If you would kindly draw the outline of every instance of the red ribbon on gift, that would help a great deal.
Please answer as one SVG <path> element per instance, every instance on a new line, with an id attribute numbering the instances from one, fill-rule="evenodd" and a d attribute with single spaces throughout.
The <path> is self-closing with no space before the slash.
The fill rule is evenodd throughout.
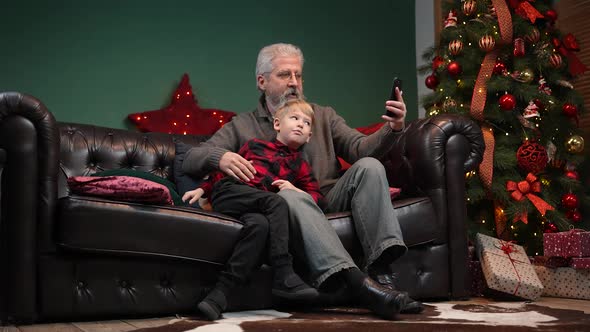
<path id="1" fill-rule="evenodd" d="M 535 0 L 509 0 L 510 6 L 515 12 L 524 18 L 529 18 L 530 22 L 534 24 L 537 18 L 544 18 L 544 16 L 535 8 L 529 3 Z"/>
<path id="2" fill-rule="evenodd" d="M 516 295 L 519 289 L 522 282 L 522 280 L 517 270 L 515 262 L 524 263 L 524 262 L 518 260 L 512 257 L 510 254 L 514 252 L 517 252 L 514 247 L 513 243 L 511 241 L 507 241 L 499 240 L 501 247 L 497 247 L 496 245 L 496 248 L 501 249 L 508 258 L 513 267 L 515 273 L 518 280 L 516 287 L 513 292 L 513 295 Z"/>
<path id="3" fill-rule="evenodd" d="M 578 59 L 574 52 L 580 51 L 579 45 L 576 39 L 572 33 L 568 33 L 561 41 L 557 38 L 553 38 L 552 41 L 553 46 L 557 49 L 560 54 L 568 58 L 568 68 L 571 75 L 576 76 L 583 73 L 589 69 Z"/>
<path id="4" fill-rule="evenodd" d="M 527 197 L 543 217 L 548 210 L 555 210 L 552 206 L 533 193 L 541 193 L 541 185 L 534 174 L 529 173 L 524 181 L 521 181 L 517 183 L 513 181 L 507 181 L 506 187 L 509 192 L 511 192 L 511 197 L 517 201 L 522 201 Z M 528 220 L 527 211 L 517 213 L 514 218 L 513 223 L 519 220 L 528 225 Z"/>

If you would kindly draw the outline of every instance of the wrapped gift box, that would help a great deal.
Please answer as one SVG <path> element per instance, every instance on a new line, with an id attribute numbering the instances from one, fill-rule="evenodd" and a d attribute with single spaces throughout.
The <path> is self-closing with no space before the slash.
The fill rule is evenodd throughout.
<path id="1" fill-rule="evenodd" d="M 554 269 L 539 265 L 535 265 L 534 268 L 544 287 L 543 296 L 563 297 L 567 298 L 584 299 L 590 300 L 590 270 L 579 270 L 569 267 L 560 267 Z"/>
<path id="2" fill-rule="evenodd" d="M 575 257 L 585 257 L 590 256 L 590 232 L 577 229 L 564 232 L 552 233 L 544 233 L 544 244 L 543 242 L 544 250 L 544 256 Z"/>
<path id="3" fill-rule="evenodd" d="M 539 279 L 523 248 L 517 245 L 488 236 L 481 234 L 477 234 L 476 238 L 477 246 L 477 253 L 482 264 L 482 268 L 486 283 L 489 288 L 526 299 L 535 300 L 539 298 L 543 291 L 543 285 Z"/>
<path id="4" fill-rule="evenodd" d="M 554 256 L 553 257 L 541 256 L 536 256 L 531 259 L 531 263 L 535 265 L 540 265 L 545 266 L 551 268 L 564 267 L 568 267 L 570 263 L 570 262 L 567 258 Z"/>
<path id="5" fill-rule="evenodd" d="M 575 269 L 590 269 L 590 257 L 586 257 L 582 258 L 570 258 L 569 266 Z"/>

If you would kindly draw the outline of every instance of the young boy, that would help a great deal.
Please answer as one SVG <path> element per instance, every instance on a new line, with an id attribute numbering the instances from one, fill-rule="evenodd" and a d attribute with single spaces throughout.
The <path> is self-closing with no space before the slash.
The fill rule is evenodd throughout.
<path id="1" fill-rule="evenodd" d="M 269 221 L 270 262 L 274 270 L 274 277 L 272 289 L 273 295 L 284 298 L 301 300 L 312 299 L 318 295 L 317 290 L 307 285 L 293 270 L 292 257 L 289 252 L 289 216 L 288 207 L 282 197 L 275 193 L 281 190 L 288 189 L 309 193 L 316 203 L 322 198 L 318 183 L 311 174 L 311 166 L 302 157 L 301 147 L 311 138 L 311 128 L 314 116 L 311 106 L 303 100 L 288 100 L 274 114 L 273 126 L 277 133 L 276 139 L 269 141 L 253 139 L 245 143 L 238 153 L 251 162 L 256 170 L 255 177 L 247 183 L 219 171 L 215 172 L 201 187 L 185 193 L 182 199 L 192 204 L 202 197 L 209 197 L 214 211 L 226 214 L 238 218 L 246 213 L 262 213 Z M 225 293 L 230 290 L 218 284 L 198 305 L 198 309 L 210 320 L 216 320 L 226 308 Z"/>

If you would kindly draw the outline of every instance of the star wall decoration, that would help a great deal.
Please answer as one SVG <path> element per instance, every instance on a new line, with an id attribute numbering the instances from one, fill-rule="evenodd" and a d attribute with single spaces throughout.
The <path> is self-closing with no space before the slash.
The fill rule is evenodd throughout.
<path id="1" fill-rule="evenodd" d="M 189 76 L 185 72 L 179 85 L 174 93 L 170 104 L 162 109 L 129 114 L 128 118 L 141 132 L 160 132 L 172 134 L 193 135 L 212 135 L 236 114 L 233 112 L 216 109 L 204 109 L 199 106 L 197 100 L 194 95 L 189 80 Z"/>

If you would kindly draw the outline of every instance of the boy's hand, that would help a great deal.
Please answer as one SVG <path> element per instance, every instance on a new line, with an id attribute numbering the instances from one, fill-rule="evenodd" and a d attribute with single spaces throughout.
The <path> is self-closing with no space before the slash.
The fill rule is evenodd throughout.
<path id="1" fill-rule="evenodd" d="M 280 192 L 281 191 L 287 189 L 295 190 L 296 191 L 300 192 L 304 192 L 304 191 L 294 186 L 293 184 L 286 180 L 276 180 L 270 184 L 278 187 Z"/>
<path id="2" fill-rule="evenodd" d="M 189 204 L 192 204 L 196 202 L 201 198 L 204 193 L 204 189 L 198 188 L 187 192 L 183 195 L 182 200 L 184 202 L 188 201 Z"/>

